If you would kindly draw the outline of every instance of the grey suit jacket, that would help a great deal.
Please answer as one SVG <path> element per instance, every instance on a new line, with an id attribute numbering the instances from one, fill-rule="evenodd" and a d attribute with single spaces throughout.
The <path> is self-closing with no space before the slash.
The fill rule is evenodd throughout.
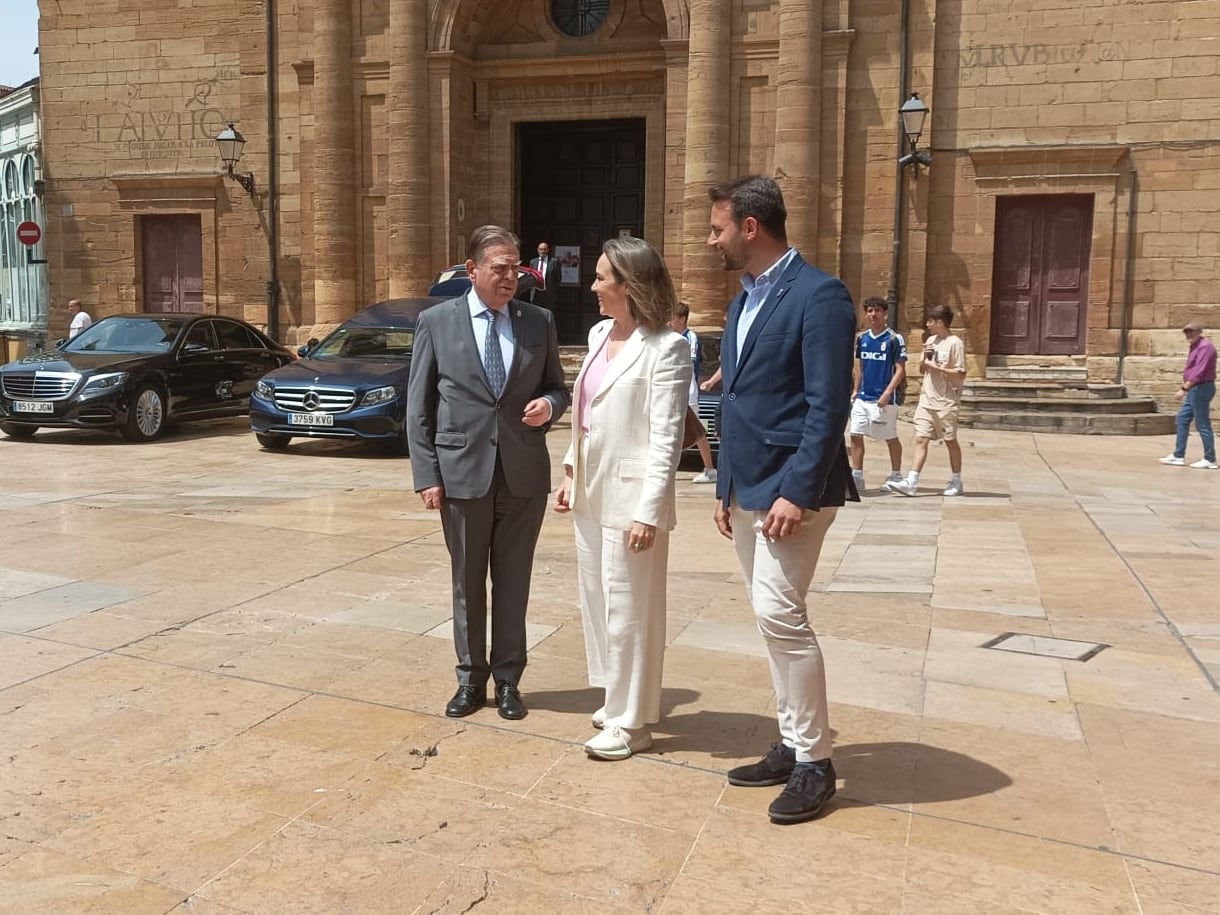
<path id="1" fill-rule="evenodd" d="M 465 294 L 422 312 L 415 331 L 407 408 L 407 430 L 415 491 L 441 485 L 447 498 L 466 499 L 483 497 L 490 489 L 498 452 L 508 488 L 514 496 L 546 495 L 551 489 L 550 463 L 545 437 L 550 424 L 532 428 L 521 421 L 526 403 L 544 396 L 552 403 L 551 423 L 560 417 L 570 402 L 559 358 L 556 329 L 550 311 L 514 298 L 507 306 L 515 340 L 514 354 L 500 398 L 493 395 L 479 356 Z"/>

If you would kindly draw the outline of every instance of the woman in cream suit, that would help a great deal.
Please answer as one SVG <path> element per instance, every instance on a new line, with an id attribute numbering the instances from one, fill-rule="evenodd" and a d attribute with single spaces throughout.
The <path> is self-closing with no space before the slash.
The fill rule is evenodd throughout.
<path id="1" fill-rule="evenodd" d="M 603 730 L 584 745 L 590 756 L 621 760 L 652 745 L 649 726 L 659 721 L 666 615 L 666 580 L 669 534 L 675 525 L 675 474 L 682 448 L 682 430 L 692 372 L 689 345 L 667 326 L 677 301 L 672 282 L 660 254 L 645 241 L 628 237 L 605 242 L 593 285 L 604 320 L 590 330 L 588 353 L 576 382 L 573 400 L 573 440 L 564 458 L 565 478 L 555 497 L 555 510 L 574 514 L 580 596 L 590 684 L 605 689 L 605 705 L 593 715 L 593 725 Z"/>

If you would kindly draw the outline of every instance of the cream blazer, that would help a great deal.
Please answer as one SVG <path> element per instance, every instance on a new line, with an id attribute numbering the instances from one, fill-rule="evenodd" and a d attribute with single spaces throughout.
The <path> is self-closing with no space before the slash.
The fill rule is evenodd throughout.
<path id="1" fill-rule="evenodd" d="M 636 520 L 668 532 L 676 525 L 675 475 L 682 449 L 682 432 L 693 368 L 688 342 L 667 328 L 651 332 L 637 327 L 608 365 L 601 386 L 589 403 L 589 435 L 581 449 L 583 419 L 580 392 L 589 362 L 609 333 L 613 320 L 605 320 L 594 326 L 589 333 L 589 350 L 577 379 L 572 406 L 572 440 L 562 462 L 573 478 L 569 499 L 572 511 L 590 516 L 604 527 L 628 531 Z"/>

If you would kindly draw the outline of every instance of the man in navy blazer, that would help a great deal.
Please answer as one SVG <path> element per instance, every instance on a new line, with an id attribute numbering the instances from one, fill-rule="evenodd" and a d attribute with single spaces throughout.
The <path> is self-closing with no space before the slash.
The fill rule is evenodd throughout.
<path id="1" fill-rule="evenodd" d="M 731 769 L 727 777 L 734 786 L 787 786 L 768 809 L 774 823 L 798 823 L 814 818 L 836 791 L 824 672 L 818 641 L 807 617 L 806 598 L 824 539 L 840 505 L 859 498 L 851 477 L 843 433 L 850 413 L 856 311 L 844 283 L 808 264 L 786 240 L 786 208 L 777 182 L 756 174 L 710 190 L 712 205 L 708 243 L 718 251 L 726 270 L 743 270 L 743 293 L 730 304 L 721 352 L 723 382 L 720 455 L 715 520 L 720 532 L 734 542 L 758 625 L 769 651 L 781 738 L 759 762 Z"/>

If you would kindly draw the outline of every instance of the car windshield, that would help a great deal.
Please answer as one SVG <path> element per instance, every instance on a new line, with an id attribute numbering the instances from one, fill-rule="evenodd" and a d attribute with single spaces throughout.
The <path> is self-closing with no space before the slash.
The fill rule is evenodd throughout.
<path id="1" fill-rule="evenodd" d="M 167 317 L 154 319 L 139 317 L 108 317 L 94 324 L 63 345 L 63 351 L 79 353 L 108 352 L 155 353 L 168 351 L 186 322 L 183 318 Z"/>
<path id="2" fill-rule="evenodd" d="M 308 358 L 319 359 L 358 358 L 373 361 L 406 361 L 410 356 L 414 333 L 412 329 L 380 327 L 343 326 L 325 339 L 316 349 L 308 354 Z"/>

